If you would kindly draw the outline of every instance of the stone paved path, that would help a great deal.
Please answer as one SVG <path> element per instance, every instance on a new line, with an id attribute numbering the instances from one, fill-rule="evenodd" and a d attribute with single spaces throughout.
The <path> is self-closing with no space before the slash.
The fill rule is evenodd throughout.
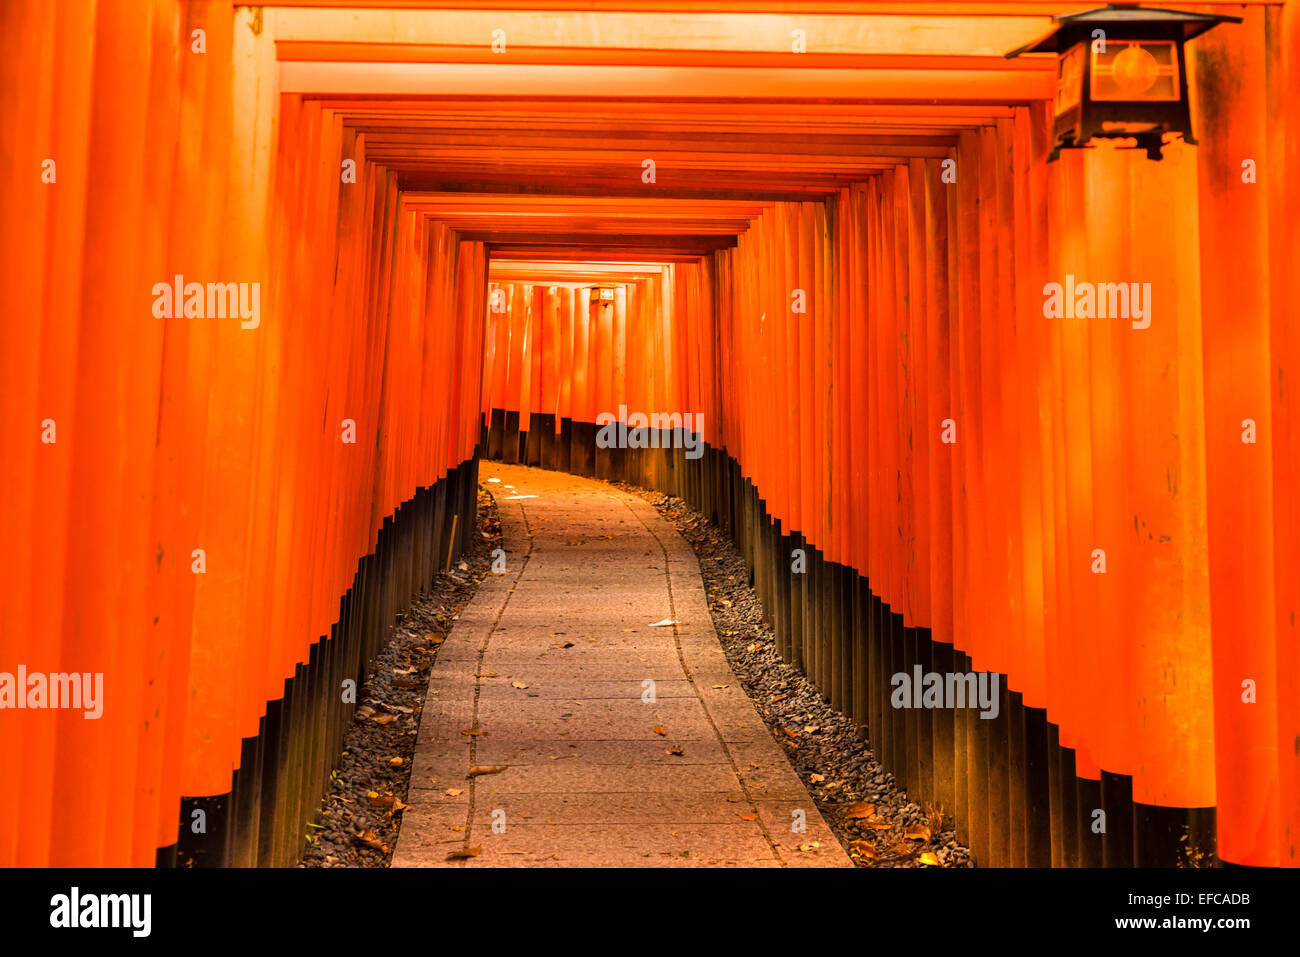
<path id="1" fill-rule="evenodd" d="M 483 462 L 480 473 L 498 501 L 506 554 L 506 572 L 486 579 L 439 650 L 422 716 L 408 799 L 392 866 L 642 866 L 847 867 L 852 866 L 730 670 L 712 625 L 694 552 L 649 504 L 601 482 L 530 468 Z M 474 766 L 505 766 L 497 773 L 466 777 Z M 448 861 L 448 854 L 478 848 L 477 856 Z M 800 818 L 807 822 L 802 834 L 791 828 Z"/>

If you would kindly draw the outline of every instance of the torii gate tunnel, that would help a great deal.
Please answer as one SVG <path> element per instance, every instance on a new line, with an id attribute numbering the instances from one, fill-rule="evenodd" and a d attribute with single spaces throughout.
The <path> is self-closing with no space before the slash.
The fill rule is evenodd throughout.
<path id="1" fill-rule="evenodd" d="M 630 482 L 683 497 L 739 544 L 783 655 L 852 721 L 914 800 L 946 808 L 979 865 L 1124 867 L 1203 858 L 1239 865 L 1295 866 L 1300 857 L 1300 334 L 1292 285 L 1300 269 L 1300 2 L 1164 3 L 1106 8 L 1060 0 L 495 2 L 292 0 L 246 6 L 219 0 L 6 0 L 0 4 L 0 567 L 0 865 L 292 864 L 356 705 L 337 690 L 361 679 L 398 613 L 460 554 L 474 528 L 481 457 Z M 996 676 L 996 718 L 942 704 L 965 674 Z M 913 678 L 937 707 L 897 706 Z"/>

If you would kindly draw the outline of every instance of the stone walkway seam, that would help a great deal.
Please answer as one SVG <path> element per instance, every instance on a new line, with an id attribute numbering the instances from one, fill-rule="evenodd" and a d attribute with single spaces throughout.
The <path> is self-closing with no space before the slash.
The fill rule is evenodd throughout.
<path id="1" fill-rule="evenodd" d="M 455 620 L 436 657 L 420 721 L 406 804 L 392 867 L 851 867 L 851 863 L 728 665 L 714 629 L 695 553 L 670 524 L 641 499 L 605 483 L 557 472 L 484 462 L 479 479 L 497 500 L 507 570 L 486 578 Z M 490 771 L 469 777 L 476 764 Z"/>
<path id="2" fill-rule="evenodd" d="M 481 684 L 482 678 L 476 676 L 483 672 L 482 662 L 486 654 L 491 637 L 499 625 L 517 585 L 526 570 L 532 551 L 531 534 L 528 530 L 527 513 L 521 501 L 514 501 L 524 525 L 528 546 L 514 578 L 512 586 L 508 589 L 502 602 L 495 622 L 484 637 L 478 658 L 478 668 L 476 672 L 473 717 L 470 728 L 475 731 L 479 726 L 478 714 L 482 688 Z M 469 778 L 469 797 L 465 828 L 464 850 L 468 851 L 472 840 L 477 778 Z M 478 739 L 476 735 L 470 735 L 470 768 L 477 765 Z M 468 857 L 458 862 L 463 866 Z M 498 502 L 498 514 L 502 504 Z"/>
<path id="3" fill-rule="evenodd" d="M 665 560 L 665 576 L 671 612 L 673 633 L 679 658 L 684 672 L 702 706 L 704 706 L 704 700 L 687 664 L 682 656 L 679 629 L 676 616 L 676 609 L 673 594 L 670 568 L 672 560 L 662 540 L 632 505 L 632 499 L 623 498 L 622 502 L 642 523 L 658 543 Z M 739 769 L 733 756 L 711 715 L 708 715 L 710 724 L 733 770 L 739 779 Z M 773 855 L 780 859 L 780 855 L 776 844 L 769 833 L 751 799 L 749 803 L 764 837 L 772 847 Z"/>

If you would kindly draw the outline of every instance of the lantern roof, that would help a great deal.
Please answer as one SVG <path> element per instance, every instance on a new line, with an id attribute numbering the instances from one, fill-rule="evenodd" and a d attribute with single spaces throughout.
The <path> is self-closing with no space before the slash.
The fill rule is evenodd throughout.
<path id="1" fill-rule="evenodd" d="M 1027 53 L 1058 53 L 1095 29 L 1112 28 L 1118 37 L 1126 30 L 1140 29 L 1145 34 L 1154 29 L 1164 34 L 1189 40 L 1224 22 L 1240 23 L 1242 18 L 1234 16 L 1198 13 L 1157 8 L 1145 8 L 1135 3 L 1113 3 L 1100 8 L 1054 17 L 1057 25 L 1051 32 L 1038 40 L 1009 52 L 1006 57 L 1011 58 Z"/>

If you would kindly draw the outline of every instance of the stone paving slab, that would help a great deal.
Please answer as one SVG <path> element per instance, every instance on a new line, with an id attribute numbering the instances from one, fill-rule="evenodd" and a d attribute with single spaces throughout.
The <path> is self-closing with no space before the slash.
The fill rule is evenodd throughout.
<path id="1" fill-rule="evenodd" d="M 712 626 L 695 556 L 686 542 L 644 500 L 604 484 L 571 475 L 483 462 L 480 475 L 497 497 L 507 560 L 505 574 L 488 578 L 458 618 L 438 654 L 421 719 L 409 793 L 393 861 L 394 867 L 850 867 L 849 861 L 732 673 Z M 448 861 L 448 854 L 470 850 L 473 856 Z M 469 776 L 473 766 L 502 769 Z"/>
<path id="2" fill-rule="evenodd" d="M 655 682 L 656 697 L 682 697 L 681 688 L 687 689 L 686 696 L 694 694 L 694 685 L 683 677 L 679 660 L 674 659 L 671 666 L 647 674 L 640 662 L 620 660 L 567 663 L 563 661 L 528 661 L 511 664 L 504 670 L 498 670 L 499 680 L 478 682 L 475 678 L 476 666 L 453 670 L 450 666 L 435 670 L 430 681 L 430 688 L 442 694 L 460 692 L 467 684 L 471 691 L 480 684 L 482 696 L 494 696 L 511 690 L 511 681 L 519 680 L 529 684 L 527 694 L 545 697 L 577 697 L 574 692 L 561 689 L 577 689 L 589 697 L 622 697 L 641 694 L 647 677 Z"/>
<path id="3" fill-rule="evenodd" d="M 656 765 L 727 764 L 729 759 L 722 743 L 714 737 L 684 739 L 680 738 L 640 740 L 593 740 L 558 742 L 554 740 L 534 741 L 498 740 L 490 736 L 479 739 L 477 760 L 490 764 L 507 764 L 511 766 L 546 763 L 552 761 L 566 761 L 581 765 Z"/>
<path id="4" fill-rule="evenodd" d="M 837 855 L 838 843 L 827 825 L 817 816 L 806 819 L 806 831 L 796 834 L 790 828 L 797 815 L 806 815 L 807 808 L 796 801 L 763 800 L 751 802 L 740 791 L 683 795 L 671 793 L 595 794 L 520 793 L 495 795 L 496 800 L 477 806 L 472 831 L 484 836 L 483 851 L 499 852 L 502 858 L 522 854 L 535 860 L 547 853 L 539 844 L 588 841 L 601 832 L 587 830 L 595 820 L 601 828 L 667 828 L 667 833 L 650 831 L 639 839 L 654 837 L 669 848 L 676 841 L 686 842 L 680 849 L 703 855 L 710 850 L 708 836 L 739 827 L 748 834 L 742 844 L 729 850 L 730 860 L 751 867 L 756 859 L 791 866 L 824 866 Z M 467 803 L 450 799 L 419 810 L 423 848 L 441 857 L 464 846 L 463 834 L 454 828 L 464 827 Z M 752 822 L 757 818 L 775 842 L 779 858 L 765 851 L 748 860 L 736 851 L 754 853 Z M 631 866 L 645 865 L 646 850 L 632 843 Z M 515 827 L 528 828 L 520 842 L 505 841 Z M 505 824 L 504 834 L 491 835 L 494 820 Z M 672 854 L 671 850 L 661 846 L 658 854 Z M 521 861 L 502 861 L 519 866 Z"/>

